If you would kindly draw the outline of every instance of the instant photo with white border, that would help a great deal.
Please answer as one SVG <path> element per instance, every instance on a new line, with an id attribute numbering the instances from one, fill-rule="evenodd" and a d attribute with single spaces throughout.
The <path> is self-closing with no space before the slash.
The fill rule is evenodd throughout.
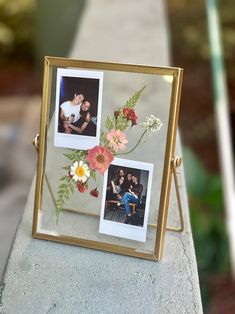
<path id="1" fill-rule="evenodd" d="M 125 159 L 115 158 L 111 165 L 120 166 L 120 168 L 124 167 L 126 168 L 130 168 L 134 170 L 144 170 L 148 171 L 148 179 L 146 193 L 146 199 L 145 204 L 144 215 L 143 226 L 137 226 L 108 220 L 104 219 L 106 202 L 106 198 L 108 181 L 108 177 L 109 169 L 107 169 L 104 175 L 103 193 L 102 198 L 101 210 L 100 221 L 99 232 L 105 234 L 124 238 L 137 241 L 144 242 L 146 241 L 147 227 L 149 211 L 150 200 L 151 194 L 152 181 L 153 171 L 154 165 L 150 163 L 147 163 L 130 160 Z M 141 178 L 140 181 L 141 184 Z"/>
<path id="2" fill-rule="evenodd" d="M 68 69 L 58 68 L 57 71 L 56 92 L 55 109 L 55 119 L 54 140 L 54 144 L 56 147 L 60 147 L 77 149 L 86 150 L 91 148 L 99 144 L 100 136 L 101 112 L 102 105 L 103 83 L 103 72 L 101 71 L 86 70 L 74 69 Z M 64 78 L 98 79 L 98 89 L 97 106 L 96 110 L 97 114 L 95 120 L 90 119 L 92 120 L 88 123 L 93 123 L 96 128 L 96 132 L 95 136 L 92 136 L 80 134 L 69 134 L 58 131 L 59 124 L 60 104 L 61 87 L 61 83 Z M 75 94 L 78 90 L 82 95 L 84 90 L 80 90 L 78 85 L 77 90 L 73 90 Z M 89 97 L 87 98 L 83 99 L 89 101 Z"/>

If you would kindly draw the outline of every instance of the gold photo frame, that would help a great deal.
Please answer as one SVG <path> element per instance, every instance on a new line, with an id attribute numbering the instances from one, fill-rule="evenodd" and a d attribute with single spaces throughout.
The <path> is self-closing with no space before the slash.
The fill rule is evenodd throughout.
<path id="1" fill-rule="evenodd" d="M 33 142 L 38 150 L 38 161 L 32 234 L 34 238 L 70 244 L 153 260 L 161 260 L 163 253 L 164 238 L 166 230 L 179 232 L 183 230 L 183 219 L 176 170 L 181 165 L 181 158 L 174 156 L 181 93 L 183 70 L 179 68 L 124 64 L 77 60 L 45 56 L 42 104 L 40 126 L 40 135 L 36 136 Z M 167 227 L 168 210 L 172 178 L 175 184 L 180 222 L 180 227 Z"/>

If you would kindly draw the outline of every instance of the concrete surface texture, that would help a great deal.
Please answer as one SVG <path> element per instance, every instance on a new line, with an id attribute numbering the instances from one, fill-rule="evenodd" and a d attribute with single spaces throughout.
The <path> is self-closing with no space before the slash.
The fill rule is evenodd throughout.
<path id="1" fill-rule="evenodd" d="M 99 251 L 32 239 L 31 232 L 34 192 L 34 182 L 30 191 L 23 218 L 20 224 L 2 284 L 0 288 L 1 305 L 0 312 L 5 314 L 10 313 L 28 314 L 35 313 L 129 313 L 202 313 L 200 294 L 196 262 L 188 214 L 187 198 L 183 170 L 179 176 L 181 198 L 184 211 L 185 231 L 179 234 L 167 231 L 164 249 L 164 256 L 161 262 L 148 261 Z M 169 65 L 169 55 L 166 18 L 162 0 L 150 0 L 139 2 L 132 0 L 125 1 L 103 0 L 97 1 L 87 1 L 86 11 L 81 24 L 81 30 L 77 35 L 70 57 L 87 59 L 162 65 Z M 172 194 L 170 210 L 177 216 L 175 195 Z M 180 154 L 180 146 L 178 141 L 176 153 Z"/>
<path id="2" fill-rule="evenodd" d="M 12 242 L 14 238 L 17 226 L 22 216 L 27 196 L 36 168 L 37 154 L 34 148 L 31 144 L 32 139 L 35 134 L 39 132 L 40 97 L 36 96 L 28 97 L 18 97 L 14 96 L 1 98 L 0 113 L 0 200 L 0 278 L 1 278 Z"/>

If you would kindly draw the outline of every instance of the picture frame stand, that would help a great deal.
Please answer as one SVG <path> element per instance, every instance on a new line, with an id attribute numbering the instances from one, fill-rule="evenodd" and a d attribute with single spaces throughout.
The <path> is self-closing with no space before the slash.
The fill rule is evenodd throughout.
<path id="1" fill-rule="evenodd" d="M 182 158 L 181 156 L 177 156 L 172 158 L 171 166 L 171 170 L 173 177 L 174 187 L 175 185 L 176 196 L 178 208 L 178 212 L 179 216 L 180 227 L 166 226 L 166 231 L 178 232 L 183 232 L 184 230 L 184 223 L 182 207 L 179 188 L 179 183 L 177 175 L 178 175 L 177 169 L 181 166 L 182 162 Z M 38 134 L 33 138 L 32 143 L 38 154 L 39 148 L 40 138 L 40 134 Z"/>
<path id="2" fill-rule="evenodd" d="M 166 227 L 166 229 L 167 231 L 182 232 L 184 231 L 184 223 L 182 207 L 180 195 L 178 178 L 177 175 L 177 169 L 181 166 L 182 162 L 182 158 L 181 156 L 177 156 L 172 159 L 171 168 L 172 168 L 171 171 L 172 171 L 175 188 L 177 201 L 178 209 L 179 216 L 180 226 L 179 228 L 173 227 Z"/>

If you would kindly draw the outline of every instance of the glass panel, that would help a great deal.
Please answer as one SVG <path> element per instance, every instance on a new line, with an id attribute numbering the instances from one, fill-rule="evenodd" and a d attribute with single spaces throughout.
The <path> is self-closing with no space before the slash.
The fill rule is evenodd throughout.
<path id="1" fill-rule="evenodd" d="M 93 91 L 81 84 L 85 83 L 77 78 L 65 81 L 60 79 L 60 93 L 58 92 L 57 77 L 57 67 L 53 67 L 50 103 L 50 107 L 48 111 L 45 166 L 43 181 L 41 208 L 39 212 L 37 232 L 61 236 L 70 236 L 80 239 L 94 240 L 99 242 L 119 245 L 135 249 L 142 252 L 150 253 L 154 252 L 156 236 L 156 228 L 162 180 L 172 87 L 172 76 L 115 71 L 88 70 L 96 73 L 100 71 L 103 75 L 103 85 L 98 92 L 102 95 L 100 102 L 93 100 L 96 104 L 92 104 Z M 92 123 L 97 123 L 97 110 L 101 111 L 100 121 L 101 129 L 106 135 L 111 131 L 106 128 L 108 115 L 112 120 L 116 111 L 123 113 L 123 108 L 126 103 L 136 92 L 141 90 L 145 86 L 136 104 L 133 108 L 137 117 L 136 125 L 131 126 L 131 121 L 128 122 L 128 127 L 124 129 L 128 143 L 124 143 L 125 150 L 118 150 L 115 154 L 116 159 L 104 176 L 97 172 L 96 181 L 89 177 L 87 191 L 81 194 L 75 185 L 74 193 L 70 194 L 58 218 L 56 204 L 61 177 L 69 174 L 73 162 L 63 154 L 71 153 L 71 148 L 59 147 L 54 145 L 55 136 L 58 132 L 58 123 L 60 122 L 59 109 L 62 102 L 73 100 L 74 94 L 78 91 L 84 95 L 84 100 L 90 101 L 93 110 Z M 118 170 L 122 168 L 126 185 L 127 175 L 130 171 L 133 176 L 139 178 L 139 182 L 142 186 L 141 196 L 135 206 L 131 205 L 131 210 L 136 209 L 135 221 L 127 221 L 126 213 L 124 204 L 117 206 L 117 198 L 113 198 L 116 202 L 106 202 L 112 200 L 106 192 L 114 178 Z M 159 118 L 162 123 L 161 130 L 154 132 L 146 132 L 142 124 L 151 114 Z M 110 229 L 107 234 L 99 233 L 100 219 L 100 214 L 103 221 L 108 223 L 105 228 Z M 84 139 L 83 134 L 64 134 L 68 138 L 72 136 L 76 143 Z M 142 232 L 146 224 L 146 235 L 140 241 L 138 235 Z M 112 234 L 112 226 L 120 232 Z M 74 81 L 82 83 L 75 88 Z M 128 191 L 123 189 L 121 197 Z M 137 234 L 137 237 L 133 239 L 132 234 Z M 71 96 L 67 93 L 70 88 Z M 68 169 L 62 169 L 68 165 Z M 100 105 L 100 108 L 93 108 Z M 149 207 L 147 202 L 149 197 Z M 87 69 L 78 69 L 87 71 Z"/>

